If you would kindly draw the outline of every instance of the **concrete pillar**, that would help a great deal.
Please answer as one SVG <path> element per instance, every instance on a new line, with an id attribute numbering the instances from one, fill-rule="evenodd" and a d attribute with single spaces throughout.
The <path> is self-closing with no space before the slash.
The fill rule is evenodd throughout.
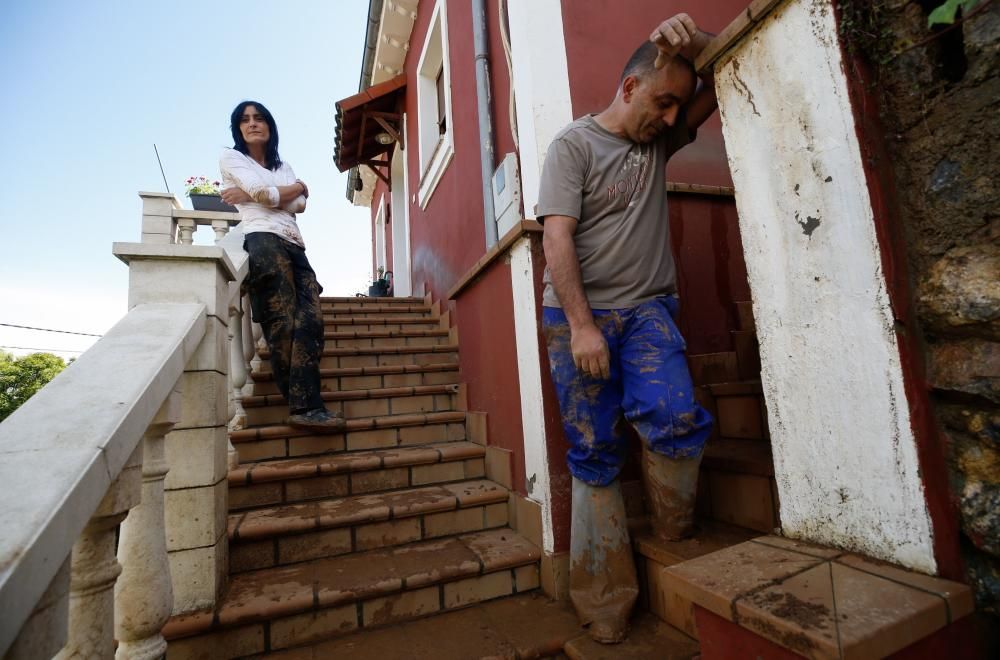
<path id="1" fill-rule="evenodd" d="M 174 194 L 154 192 L 140 192 L 139 195 L 143 202 L 142 217 L 142 230 L 141 243 L 171 244 L 176 243 L 177 223 L 173 217 L 173 210 L 182 208 L 180 202 Z"/>
<path id="2" fill-rule="evenodd" d="M 182 399 L 180 417 L 165 441 L 166 458 L 170 468 L 164 482 L 166 541 L 173 586 L 175 614 L 213 607 L 222 595 L 228 570 L 226 529 L 228 506 L 227 474 L 229 363 L 228 331 L 230 284 L 236 277 L 232 263 L 222 248 L 214 246 L 167 245 L 116 243 L 113 252 L 130 266 L 129 307 L 144 303 L 198 302 L 206 305 L 206 333 L 199 347 L 187 365 L 178 383 Z"/>

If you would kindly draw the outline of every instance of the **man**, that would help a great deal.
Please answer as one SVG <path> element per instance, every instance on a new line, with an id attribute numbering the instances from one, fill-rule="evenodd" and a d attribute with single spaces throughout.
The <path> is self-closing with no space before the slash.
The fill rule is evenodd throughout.
<path id="1" fill-rule="evenodd" d="M 696 403 L 684 355 L 685 345 L 675 323 L 678 306 L 675 266 L 669 247 L 665 168 L 670 156 L 693 139 L 697 128 L 717 108 L 712 80 L 699 81 L 691 64 L 710 39 L 687 14 L 679 14 L 660 24 L 626 64 L 615 99 L 605 111 L 573 121 L 551 143 L 542 174 L 537 215 L 544 225 L 543 243 L 547 264 L 543 319 L 553 377 L 570 450 L 567 459 L 573 476 L 570 592 L 578 614 L 595 640 L 614 644 L 626 638 L 628 616 L 639 592 L 629 540 L 624 506 L 617 478 L 625 458 L 627 442 L 619 423 L 624 416 L 643 439 L 643 468 L 654 533 L 663 540 L 676 540 L 692 533 L 694 500 L 701 453 L 711 428 L 711 416 Z"/>

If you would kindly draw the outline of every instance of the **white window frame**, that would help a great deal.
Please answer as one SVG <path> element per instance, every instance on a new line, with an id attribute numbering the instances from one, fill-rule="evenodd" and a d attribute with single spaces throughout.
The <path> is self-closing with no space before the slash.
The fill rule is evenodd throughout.
<path id="1" fill-rule="evenodd" d="M 418 163 L 420 176 L 416 199 L 423 211 L 454 156 L 454 127 L 451 97 L 451 84 L 446 0 L 436 0 L 417 67 L 417 87 Z M 439 131 L 438 120 L 438 98 L 436 80 L 443 68 L 446 130 L 442 136 Z"/>

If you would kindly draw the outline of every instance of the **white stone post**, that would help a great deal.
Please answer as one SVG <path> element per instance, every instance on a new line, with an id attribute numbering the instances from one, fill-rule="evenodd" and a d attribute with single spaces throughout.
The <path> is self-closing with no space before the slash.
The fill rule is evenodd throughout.
<path id="1" fill-rule="evenodd" d="M 139 445 L 107 493 L 72 549 L 68 639 L 66 645 L 55 657 L 59 660 L 101 658 L 111 658 L 114 654 L 114 586 L 121 569 L 115 554 L 115 534 L 117 525 L 127 516 L 129 509 L 138 504 L 140 496 L 142 449 Z"/>
<path id="2" fill-rule="evenodd" d="M 253 395 L 253 391 L 254 383 L 252 374 L 254 367 L 254 361 L 257 356 L 257 348 L 256 341 L 254 337 L 254 324 L 251 319 L 252 313 L 249 300 L 249 296 L 244 296 L 241 301 L 243 313 L 242 318 L 242 331 L 244 350 L 243 355 L 246 366 L 247 376 L 243 389 L 244 395 Z"/>
<path id="3" fill-rule="evenodd" d="M 180 202 L 172 193 L 140 192 L 139 195 L 143 202 L 142 215 L 142 229 L 141 242 L 146 243 L 171 244 L 176 243 L 177 225 L 176 221 L 173 217 L 173 210 L 182 208 Z"/>
<path id="4" fill-rule="evenodd" d="M 229 367 L 228 332 L 230 284 L 236 278 L 233 265 L 224 250 L 218 246 L 118 244 L 113 251 L 130 266 L 129 306 L 142 303 L 199 302 L 206 306 L 206 331 L 202 342 L 187 365 L 179 383 L 182 401 L 180 418 L 166 438 L 165 449 L 170 470 L 165 479 L 166 540 L 174 597 L 174 615 L 215 606 L 223 592 L 228 571 L 226 534 L 228 499 L 227 476 Z"/>
<path id="5" fill-rule="evenodd" d="M 238 289 L 230 307 L 229 327 L 230 345 L 230 372 L 231 386 L 230 399 L 232 403 L 231 417 L 229 425 L 230 431 L 245 428 L 247 421 L 246 412 L 242 403 L 244 392 L 243 388 L 247 381 L 248 376 L 246 360 L 244 356 L 245 350 L 242 302 Z M 228 450 L 230 470 L 237 467 L 239 463 L 238 454 L 230 441 Z"/>
<path id="6" fill-rule="evenodd" d="M 131 511 L 121 527 L 118 554 L 123 573 L 115 587 L 115 634 L 119 643 L 115 656 L 117 660 L 156 660 L 164 656 L 167 646 L 161 632 L 173 610 L 173 595 L 168 558 L 164 522 L 164 478 L 169 470 L 164 448 L 165 436 L 180 418 L 180 394 L 175 392 L 169 396 L 148 428 L 143 439 L 142 502 Z"/>

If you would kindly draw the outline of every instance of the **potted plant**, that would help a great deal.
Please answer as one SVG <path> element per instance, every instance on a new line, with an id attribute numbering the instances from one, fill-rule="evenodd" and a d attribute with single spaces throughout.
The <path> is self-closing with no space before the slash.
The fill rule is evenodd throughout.
<path id="1" fill-rule="evenodd" d="M 392 271 L 385 271 L 383 267 L 379 267 L 376 272 L 377 277 L 369 289 L 369 297 L 385 297 L 390 295 Z"/>
<path id="2" fill-rule="evenodd" d="M 236 208 L 223 202 L 220 195 L 219 181 L 211 181 L 203 176 L 192 176 L 185 181 L 186 193 L 191 198 L 192 206 L 195 210 L 228 212 L 233 213 L 237 212 Z"/>

